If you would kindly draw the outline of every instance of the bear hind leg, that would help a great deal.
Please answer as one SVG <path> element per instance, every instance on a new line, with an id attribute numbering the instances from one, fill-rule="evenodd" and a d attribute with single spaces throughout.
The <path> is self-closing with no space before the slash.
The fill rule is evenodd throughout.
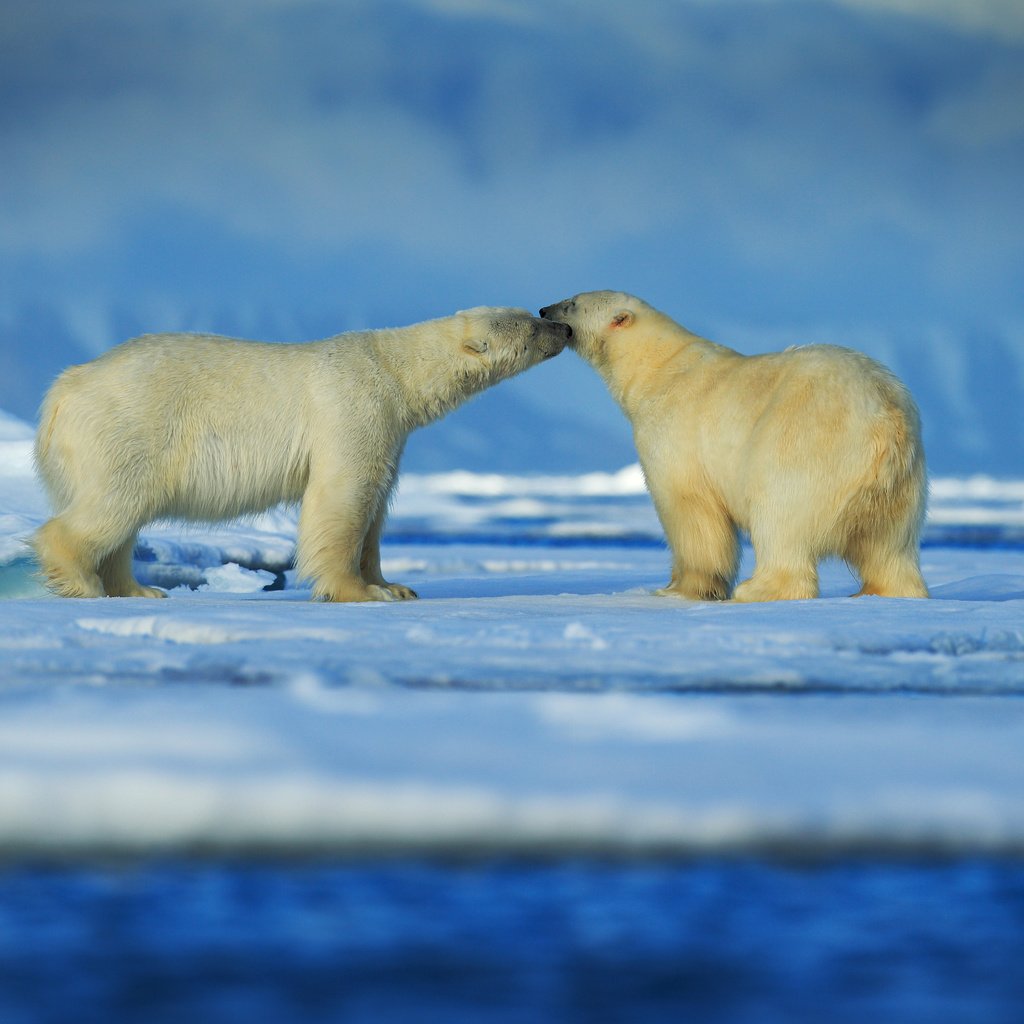
<path id="1" fill-rule="evenodd" d="M 923 486 L 907 486 L 888 491 L 873 490 L 861 495 L 850 518 L 850 526 L 840 554 L 862 581 L 862 587 L 855 596 L 869 595 L 906 598 L 927 598 L 929 593 L 920 571 L 919 560 L 919 537 L 923 503 Z"/>
<path id="2" fill-rule="evenodd" d="M 50 589 L 60 596 L 85 598 L 100 597 L 104 595 L 104 586 L 97 571 L 98 565 L 94 547 L 83 537 L 71 528 L 63 516 L 57 516 L 48 521 L 33 536 L 31 542 L 40 564 L 41 573 Z"/>
<path id="3" fill-rule="evenodd" d="M 839 553 L 862 581 L 862 587 L 855 596 L 871 595 L 906 598 L 928 598 L 929 592 L 920 571 L 919 556 L 919 539 L 924 510 L 926 488 L 923 463 L 918 463 L 910 473 L 890 479 L 887 486 L 877 484 L 856 495 L 846 511 L 847 533 Z"/>
<path id="4" fill-rule="evenodd" d="M 908 598 L 926 598 L 930 595 L 920 571 L 918 552 L 916 541 L 895 549 L 886 544 L 884 540 L 867 541 L 862 539 L 851 544 L 843 556 L 862 581 L 861 589 L 853 596 L 874 596 Z"/>

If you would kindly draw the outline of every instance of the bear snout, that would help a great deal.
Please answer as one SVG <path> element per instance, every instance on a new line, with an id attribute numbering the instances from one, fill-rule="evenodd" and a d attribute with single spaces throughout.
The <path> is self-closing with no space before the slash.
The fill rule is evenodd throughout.
<path id="1" fill-rule="evenodd" d="M 539 314 L 543 319 L 548 320 L 551 327 L 564 332 L 564 339 L 566 343 L 573 338 L 573 328 L 568 324 L 555 318 L 554 314 L 557 309 L 557 306 L 547 306 L 539 310 Z"/>
<path id="2" fill-rule="evenodd" d="M 568 325 L 552 321 L 544 321 L 542 328 L 539 324 L 535 335 L 538 349 L 544 359 L 550 358 L 562 352 L 572 332 Z"/>

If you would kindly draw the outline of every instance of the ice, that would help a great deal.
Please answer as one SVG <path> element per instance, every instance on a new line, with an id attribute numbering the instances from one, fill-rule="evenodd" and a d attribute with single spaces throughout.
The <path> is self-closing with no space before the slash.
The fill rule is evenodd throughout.
<path id="1" fill-rule="evenodd" d="M 220 592 L 239 593 L 250 593 L 264 590 L 276 580 L 275 574 L 264 570 L 253 570 L 244 568 L 233 562 L 229 562 L 221 566 L 217 566 L 206 569 L 204 573 L 205 582 L 199 586 L 199 590 L 210 589 Z"/>
<path id="2" fill-rule="evenodd" d="M 778 850 L 819 856 L 850 852 L 1018 852 L 1024 845 L 1024 552 L 1013 532 L 1024 498 L 1020 481 L 938 479 L 922 563 L 934 600 L 850 599 L 857 585 L 841 563 L 824 564 L 821 600 L 762 605 L 689 602 L 651 595 L 667 577 L 668 559 L 638 468 L 579 477 L 509 477 L 455 473 L 403 477 L 384 547 L 384 572 L 419 591 L 420 601 L 337 606 L 312 602 L 289 566 L 295 526 L 294 509 L 207 528 L 160 524 L 142 534 L 135 567 L 143 580 L 172 588 L 166 601 L 52 599 L 39 585 L 25 538 L 46 517 L 46 504 L 31 473 L 31 428 L 0 416 L 0 856 L 187 851 L 554 853 L 575 850 L 610 853 Z M 996 543 L 968 547 L 958 531 L 983 519 Z"/>

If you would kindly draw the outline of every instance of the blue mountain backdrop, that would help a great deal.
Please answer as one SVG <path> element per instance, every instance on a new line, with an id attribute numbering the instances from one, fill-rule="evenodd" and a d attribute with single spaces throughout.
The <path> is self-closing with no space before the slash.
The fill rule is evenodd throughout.
<path id="1" fill-rule="evenodd" d="M 851 345 L 883 359 L 907 381 L 922 406 L 930 461 L 935 472 L 1024 475 L 1024 60 L 1024 8 L 1011 0 L 742 0 L 614 3 L 609 0 L 259 0 L 245 5 L 194 0 L 98 0 L 87 5 L 41 0 L 6 12 L 0 34 L 0 407 L 31 420 L 47 384 L 58 371 L 142 330 L 200 330 L 287 340 L 416 321 L 480 303 L 539 306 L 585 289 L 612 287 L 639 294 L 696 331 L 750 353 L 815 340 Z M 558 472 L 618 467 L 633 458 L 628 427 L 589 368 L 569 354 L 493 390 L 412 440 L 407 466 Z"/>

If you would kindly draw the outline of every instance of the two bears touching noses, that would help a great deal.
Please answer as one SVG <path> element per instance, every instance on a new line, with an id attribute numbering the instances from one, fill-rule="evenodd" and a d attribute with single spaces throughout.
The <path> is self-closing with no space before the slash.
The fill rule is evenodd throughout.
<path id="1" fill-rule="evenodd" d="M 132 555 L 139 529 L 155 520 L 216 521 L 259 512 L 282 502 L 301 503 L 295 565 L 318 599 L 341 601 L 403 600 L 417 595 L 381 574 L 380 539 L 403 448 L 411 430 L 436 420 L 473 395 L 570 347 L 599 373 L 631 423 L 639 459 L 672 555 L 671 579 L 658 593 L 696 600 L 766 601 L 817 597 L 819 560 L 831 555 L 844 559 L 862 580 L 861 595 L 928 597 L 919 567 L 919 541 L 928 484 L 918 411 L 908 391 L 889 370 L 861 353 L 835 346 L 811 345 L 751 357 L 694 335 L 649 304 L 623 292 L 587 292 L 543 308 L 538 318 L 518 308 L 480 307 L 402 328 L 353 332 L 306 344 L 271 344 L 190 333 L 138 337 L 60 375 L 43 400 L 35 449 L 36 465 L 55 513 L 31 538 L 47 584 L 63 597 L 166 596 L 133 576 Z M 737 585 L 741 531 L 750 536 L 757 563 L 751 577 Z"/>

